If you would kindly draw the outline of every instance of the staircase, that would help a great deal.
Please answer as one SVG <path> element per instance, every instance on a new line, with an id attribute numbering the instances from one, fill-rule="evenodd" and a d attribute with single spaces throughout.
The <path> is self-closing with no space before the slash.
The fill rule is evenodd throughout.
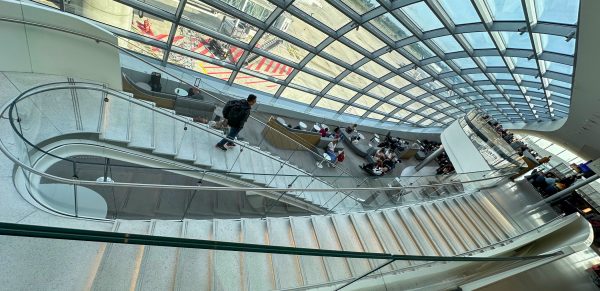
<path id="1" fill-rule="evenodd" d="M 259 187 L 313 189 L 332 189 L 333 186 L 320 179 L 311 177 L 309 173 L 258 148 L 243 142 L 234 148 L 225 152 L 213 146 L 223 137 L 222 132 L 213 129 L 204 124 L 195 123 L 191 118 L 176 115 L 174 111 L 157 107 L 153 103 L 132 98 L 130 94 L 119 92 L 122 98 L 89 90 L 75 89 L 71 91 L 74 107 L 73 111 L 83 113 L 62 117 L 56 113 L 49 121 L 54 123 L 71 122 L 78 124 L 85 123 L 85 131 L 99 133 L 99 139 L 106 142 L 113 143 L 190 165 L 198 168 L 225 174 L 240 181 Z M 344 212 L 363 209 L 361 204 L 353 197 L 340 192 L 286 191 L 286 197 L 308 205 L 320 210 L 315 213 Z M 40 101 L 33 97 L 29 99 L 36 103 Z M 135 104 L 139 101 L 147 106 Z M 102 108 L 99 111 L 92 108 Z"/>
<path id="2" fill-rule="evenodd" d="M 156 220 L 148 221 L 116 221 L 112 231 L 163 236 L 310 248 L 366 252 L 383 252 L 397 254 L 444 256 L 455 256 L 500 242 L 518 234 L 521 230 L 509 222 L 499 210 L 482 194 L 476 193 L 411 206 L 366 213 L 339 214 L 324 216 L 229 220 L 186 220 L 182 222 Z M 104 244 L 99 248 L 99 263 L 90 269 L 93 290 L 121 290 L 129 288 L 139 290 L 275 290 L 324 286 L 359 276 L 380 265 L 381 261 L 324 257 L 302 256 L 170 248 L 166 247 Z M 398 261 L 383 269 L 383 272 L 410 272 L 406 268 L 423 262 Z"/>

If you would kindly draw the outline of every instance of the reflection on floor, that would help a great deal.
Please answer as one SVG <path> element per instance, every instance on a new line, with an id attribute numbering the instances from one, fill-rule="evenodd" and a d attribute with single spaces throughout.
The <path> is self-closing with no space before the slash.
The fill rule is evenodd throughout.
<path id="1" fill-rule="evenodd" d="M 592 265 L 600 263 L 600 258 L 590 247 L 588 249 L 569 256 L 551 263 L 514 276 L 485 287 L 478 290 L 483 291 L 502 291 L 506 290 L 517 291 L 544 290 L 559 290 L 580 291 L 597 290 L 599 289 L 592 281 L 586 269 L 590 268 Z"/>
<path id="2" fill-rule="evenodd" d="M 101 195 L 105 200 L 108 206 L 108 213 L 107 218 L 134 219 L 160 219 L 173 220 L 185 218 L 191 219 L 228 218 L 278 216 L 310 215 L 305 210 L 272 200 L 259 195 L 248 195 L 244 192 L 238 191 L 202 191 L 159 189 L 94 186 L 86 186 Z M 197 185 L 198 180 L 188 177 L 159 170 L 138 168 L 131 164 L 119 161 L 111 160 L 107 173 L 107 176 L 118 182 L 129 182 L 178 185 Z M 98 163 L 97 165 L 83 164 L 78 164 L 77 175 L 80 179 L 89 180 L 95 180 L 104 175 L 104 159 L 95 157 L 72 157 L 79 162 Z M 72 177 L 72 163 L 62 162 L 54 165 L 47 172 L 51 174 L 62 177 Z M 207 186 L 220 186 L 203 180 L 202 185 Z M 41 183 L 52 183 L 43 179 Z"/>

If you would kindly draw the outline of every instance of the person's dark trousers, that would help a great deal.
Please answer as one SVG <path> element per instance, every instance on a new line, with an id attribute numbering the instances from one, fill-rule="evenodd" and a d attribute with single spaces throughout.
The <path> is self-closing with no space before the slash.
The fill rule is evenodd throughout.
<path id="1" fill-rule="evenodd" d="M 241 130 L 241 128 L 231 127 L 228 134 L 227 134 L 226 138 L 224 138 L 216 145 L 220 146 L 224 146 L 227 142 L 231 142 L 232 143 L 235 138 L 239 133 Z"/>

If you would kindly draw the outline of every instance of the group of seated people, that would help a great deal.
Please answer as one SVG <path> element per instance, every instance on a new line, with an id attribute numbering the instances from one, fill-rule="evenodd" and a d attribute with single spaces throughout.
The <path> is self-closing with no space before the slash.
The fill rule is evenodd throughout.
<path id="1" fill-rule="evenodd" d="M 436 174 L 439 175 L 448 174 L 454 171 L 454 167 L 451 162 L 446 152 L 444 151 L 437 157 L 436 158 L 436 162 L 437 162 L 439 166 L 436 170 Z"/>
<path id="2" fill-rule="evenodd" d="M 375 176 L 382 176 L 393 171 L 396 166 L 396 164 L 401 162 L 398 158 L 394 150 L 387 148 L 381 148 L 373 154 L 373 162 L 358 166 L 369 174 Z"/>
<path id="3" fill-rule="evenodd" d="M 322 127 L 319 132 L 321 136 L 322 137 L 326 137 L 333 138 L 339 140 L 341 137 L 341 131 L 340 127 L 336 127 L 333 131 L 334 132 L 329 132 L 329 128 L 325 127 Z"/>
<path id="4" fill-rule="evenodd" d="M 559 179 L 554 173 L 550 172 L 544 173 L 536 169 L 532 172 L 533 173 L 525 178 L 545 197 L 552 195 L 560 191 L 565 189 L 570 186 L 578 179 L 583 176 L 577 175 L 572 175 Z"/>
<path id="5" fill-rule="evenodd" d="M 401 151 L 402 150 L 409 145 L 409 142 L 399 138 L 391 136 L 391 132 L 388 131 L 386 135 L 384 140 L 378 144 L 378 148 L 388 149 L 392 151 L 396 151 L 397 150 Z"/>
<path id="6" fill-rule="evenodd" d="M 422 148 L 422 151 L 425 152 L 426 155 L 428 155 L 432 153 L 436 150 L 442 145 L 440 142 L 425 140 L 424 140 L 419 141 L 419 142 Z"/>
<path id="7" fill-rule="evenodd" d="M 396 151 L 403 149 L 404 146 L 406 146 L 406 142 L 400 138 L 392 137 L 389 131 L 384 140 L 378 144 L 379 149 L 373 153 L 369 159 L 372 162 L 361 165 L 360 168 L 367 172 L 369 174 L 375 176 L 381 176 L 391 172 L 395 169 L 396 165 L 401 162 L 397 155 Z"/>

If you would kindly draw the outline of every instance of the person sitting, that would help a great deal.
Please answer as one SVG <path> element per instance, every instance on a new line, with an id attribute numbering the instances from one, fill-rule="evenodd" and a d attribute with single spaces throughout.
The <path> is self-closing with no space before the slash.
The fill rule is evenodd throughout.
<path id="1" fill-rule="evenodd" d="M 351 126 L 346 127 L 346 133 L 350 134 L 356 131 L 357 125 L 358 124 L 354 124 Z"/>
<path id="2" fill-rule="evenodd" d="M 333 132 L 334 133 L 332 133 L 328 136 L 331 138 L 337 139 L 340 139 L 341 135 L 341 131 L 339 127 L 336 127 Z"/>
<path id="3" fill-rule="evenodd" d="M 336 161 L 334 165 L 334 167 L 339 163 L 343 162 L 345 159 L 345 154 L 343 150 L 339 150 L 337 153 Z"/>
<path id="4" fill-rule="evenodd" d="M 320 129 L 319 134 L 320 132 L 321 137 L 326 137 L 328 134 L 328 128 L 326 128 L 324 127 Z"/>
<path id="5" fill-rule="evenodd" d="M 187 97 L 191 97 L 195 95 L 199 95 L 200 94 L 200 90 L 198 88 L 192 87 L 188 89 L 187 93 Z"/>
<path id="6" fill-rule="evenodd" d="M 330 142 L 325 149 L 325 153 L 329 156 L 329 159 L 327 165 L 329 166 L 334 165 L 337 161 L 337 156 L 335 152 L 335 148 L 337 145 L 337 141 L 335 140 L 331 142 Z"/>

